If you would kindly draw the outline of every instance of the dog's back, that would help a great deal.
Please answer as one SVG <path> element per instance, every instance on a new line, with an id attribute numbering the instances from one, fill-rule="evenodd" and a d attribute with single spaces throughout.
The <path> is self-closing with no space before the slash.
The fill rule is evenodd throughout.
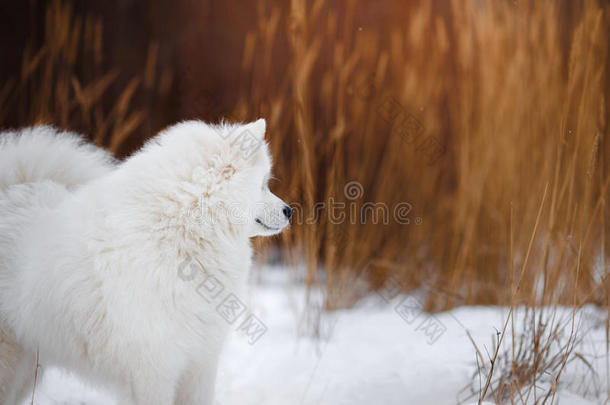
<path id="1" fill-rule="evenodd" d="M 103 150 L 85 142 L 80 136 L 67 132 L 61 132 L 49 126 L 38 126 L 16 131 L 11 131 L 0 133 L 0 190 L 5 190 L 12 185 L 45 181 L 51 181 L 65 186 L 70 189 L 106 174 L 113 168 L 115 162 L 111 156 Z"/>
<path id="2" fill-rule="evenodd" d="M 15 264 L 24 243 L 24 232 L 47 210 L 52 209 L 63 200 L 70 191 L 113 170 L 114 161 L 105 151 L 87 144 L 79 136 L 70 133 L 60 132 L 49 126 L 39 126 L 17 131 L 0 133 L 0 404 L 19 403 L 28 389 L 29 365 L 32 359 L 14 339 L 13 332 L 9 326 L 12 318 L 18 315 L 4 310 L 18 287 L 15 285 L 17 268 Z"/>
<path id="3" fill-rule="evenodd" d="M 41 209 L 51 208 L 62 200 L 66 192 L 110 172 L 114 165 L 113 158 L 103 150 L 87 143 L 79 136 L 68 132 L 60 132 L 49 126 L 38 126 L 16 131 L 0 133 L 0 278 L 6 277 L 7 267 L 14 253 L 15 245 L 20 233 Z"/>

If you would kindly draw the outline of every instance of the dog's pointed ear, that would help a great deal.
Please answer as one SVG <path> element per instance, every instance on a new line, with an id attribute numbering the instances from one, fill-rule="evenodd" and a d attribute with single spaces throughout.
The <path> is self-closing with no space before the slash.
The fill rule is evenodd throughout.
<path id="1" fill-rule="evenodd" d="M 246 129 L 252 133 L 256 138 L 260 139 L 264 139 L 266 128 L 266 123 L 265 119 L 262 118 L 250 123 L 246 125 Z"/>

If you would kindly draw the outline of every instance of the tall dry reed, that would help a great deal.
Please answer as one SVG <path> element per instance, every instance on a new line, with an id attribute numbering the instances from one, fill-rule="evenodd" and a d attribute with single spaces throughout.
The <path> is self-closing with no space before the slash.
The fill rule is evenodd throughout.
<path id="1" fill-rule="evenodd" d="M 515 301 L 530 303 L 608 303 L 608 193 L 610 148 L 607 129 L 609 8 L 592 1 L 580 1 L 577 14 L 566 14 L 559 2 L 389 2 L 388 21 L 369 23 L 354 0 L 328 3 L 293 0 L 288 8 L 260 3 L 258 28 L 246 36 L 243 64 L 242 96 L 234 114 L 244 119 L 262 115 L 269 117 L 270 140 L 278 172 L 284 174 L 278 189 L 303 209 L 303 218 L 314 217 L 315 203 L 334 201 L 357 205 L 358 213 L 366 202 L 384 203 L 391 208 L 404 201 L 412 204 L 410 223 L 376 224 L 370 219 L 352 224 L 331 222 L 325 210 L 314 223 L 298 223 L 282 239 L 285 251 L 306 262 L 308 282 L 324 280 L 329 292 L 329 304 L 353 285 L 354 277 L 364 272 L 373 287 L 381 286 L 389 275 L 399 276 L 405 290 L 423 286 L 430 290 L 428 308 L 437 310 L 459 304 L 495 304 L 511 302 L 510 282 L 520 281 Z M 288 36 L 289 56 L 274 60 L 275 70 L 271 71 L 269 59 L 282 35 Z M 352 180 L 361 183 L 363 196 L 354 201 L 346 197 L 343 187 Z"/>
<path id="2" fill-rule="evenodd" d="M 72 2 L 55 0 L 48 4 L 44 10 L 44 30 L 41 42 L 33 35 L 23 51 L 20 76 L 10 78 L 0 85 L 0 123 L 1 127 L 41 124 L 52 124 L 64 129 L 72 129 L 89 136 L 97 145 L 106 147 L 113 152 L 118 152 L 124 143 L 145 122 L 150 120 L 151 111 L 141 101 L 133 102 L 137 95 L 149 97 L 156 93 L 162 94 L 169 92 L 170 80 L 165 76 L 157 85 L 156 48 L 154 42 L 149 49 L 147 62 L 142 65 L 143 74 L 132 78 L 123 89 L 116 88 L 120 70 L 116 68 L 108 68 L 104 62 L 103 43 L 103 22 L 101 17 L 90 14 L 84 16 L 74 12 Z"/>

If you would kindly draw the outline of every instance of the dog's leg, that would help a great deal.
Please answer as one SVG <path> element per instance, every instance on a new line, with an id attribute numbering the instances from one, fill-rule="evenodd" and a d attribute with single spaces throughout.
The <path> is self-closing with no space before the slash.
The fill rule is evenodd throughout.
<path id="1" fill-rule="evenodd" d="M 155 372 L 151 370 L 143 370 L 138 376 L 132 380 L 131 388 L 132 394 L 132 403 L 135 405 L 168 405 L 173 404 L 175 395 L 176 378 L 169 377 L 165 374 Z"/>
<path id="2" fill-rule="evenodd" d="M 216 361 L 212 361 L 213 364 L 207 363 L 199 364 L 191 363 L 181 377 L 176 395 L 176 399 L 174 405 L 212 405 L 213 402 L 216 376 Z"/>
<path id="3" fill-rule="evenodd" d="M 31 394 L 32 385 L 36 368 L 36 358 L 28 353 L 12 338 L 12 334 L 8 333 L 5 328 L 0 328 L 0 404 L 4 405 L 15 404 L 20 404 L 25 398 L 28 392 Z"/>
<path id="4" fill-rule="evenodd" d="M 5 340 L 0 343 L 0 404 L 20 404 L 24 402 L 26 398 L 31 397 L 34 389 L 34 380 L 40 381 L 42 378 L 42 370 L 38 367 L 35 354 L 26 352 L 16 344 Z"/>
<path id="5" fill-rule="evenodd" d="M 7 334 L 0 328 L 0 404 L 8 404 L 7 399 L 12 386 L 15 379 L 16 369 L 20 359 L 23 353 L 23 349 L 18 345 L 8 338 Z"/>

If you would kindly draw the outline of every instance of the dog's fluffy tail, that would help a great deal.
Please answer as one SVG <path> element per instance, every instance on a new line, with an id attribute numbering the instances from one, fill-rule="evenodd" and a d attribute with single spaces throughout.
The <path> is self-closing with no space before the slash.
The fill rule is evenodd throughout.
<path id="1" fill-rule="evenodd" d="M 11 131 L 0 133 L 0 190 L 6 190 L 12 185 L 45 181 L 52 181 L 63 185 L 70 189 L 99 177 L 111 171 L 116 162 L 108 153 L 103 150 L 85 142 L 80 136 L 69 132 L 61 132 L 50 126 L 38 126 L 15 131 Z"/>
<path id="2" fill-rule="evenodd" d="M 6 309 L 10 302 L 10 293 L 16 275 L 21 271 L 18 259 L 19 246 L 29 225 L 41 215 L 42 210 L 54 207 L 62 201 L 70 190 L 96 179 L 113 170 L 115 163 L 110 155 L 101 149 L 86 143 L 76 134 L 60 131 L 48 126 L 40 126 L 0 133 L 0 329 L 4 330 L 3 321 L 8 320 Z"/>

